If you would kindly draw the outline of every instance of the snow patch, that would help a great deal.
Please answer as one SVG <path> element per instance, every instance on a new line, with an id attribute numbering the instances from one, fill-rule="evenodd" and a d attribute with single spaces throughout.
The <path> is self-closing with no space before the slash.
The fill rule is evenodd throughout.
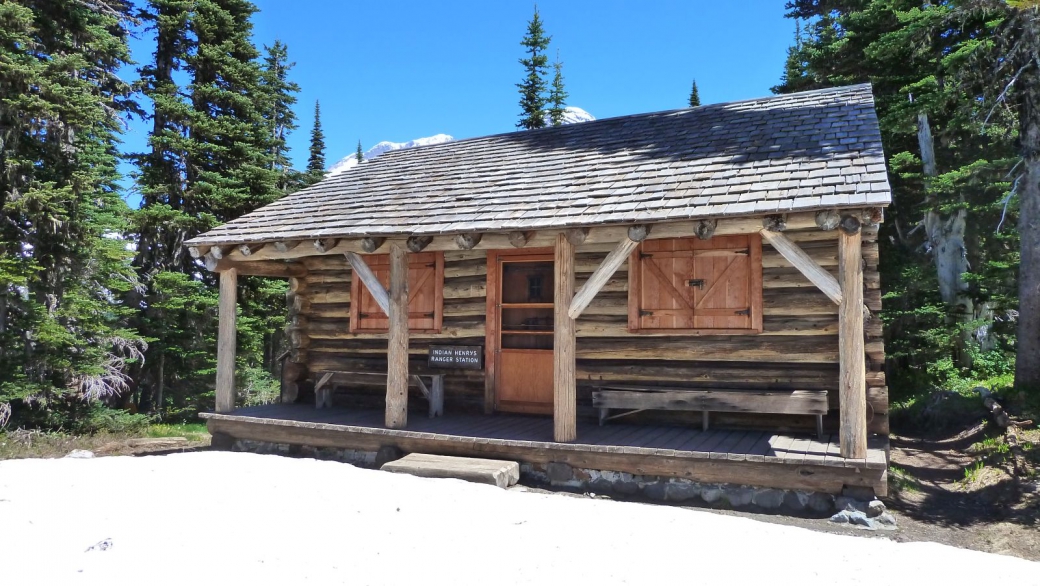
<path id="1" fill-rule="evenodd" d="M 453 141 L 453 137 L 443 133 L 432 136 L 420 138 L 404 142 L 381 141 L 363 153 L 364 160 L 369 160 L 386 152 L 410 148 L 440 144 Z M 326 174 L 326 178 L 333 177 L 342 173 L 358 165 L 356 154 L 352 154 L 345 157 L 329 168 Z"/>

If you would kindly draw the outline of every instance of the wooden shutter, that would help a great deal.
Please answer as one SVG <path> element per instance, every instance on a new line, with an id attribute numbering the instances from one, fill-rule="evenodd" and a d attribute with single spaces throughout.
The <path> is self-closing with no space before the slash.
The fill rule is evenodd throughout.
<path id="1" fill-rule="evenodd" d="M 680 330 L 714 332 L 761 331 L 761 241 L 758 235 L 716 236 L 706 241 L 695 238 L 663 239 L 647 240 L 633 254 L 630 263 L 629 312 L 629 328 L 633 331 L 667 331 Z"/>
<path id="2" fill-rule="evenodd" d="M 409 300 L 408 304 L 409 318 L 408 323 L 410 332 L 439 333 L 442 325 L 443 290 L 443 253 L 437 252 L 409 254 Z M 374 333 L 387 332 L 389 327 L 389 318 L 378 305 L 366 287 L 357 279 L 352 278 L 351 291 L 351 310 L 350 331 L 360 333 Z M 366 262 L 379 281 L 387 288 L 389 284 L 389 255 L 372 255 L 365 258 Z"/>

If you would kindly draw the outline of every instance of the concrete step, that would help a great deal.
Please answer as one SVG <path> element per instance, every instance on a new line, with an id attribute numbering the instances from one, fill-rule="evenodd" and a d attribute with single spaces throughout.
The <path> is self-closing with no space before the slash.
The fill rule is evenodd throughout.
<path id="1" fill-rule="evenodd" d="M 478 483 L 490 484 L 503 488 L 511 486 L 519 481 L 519 466 L 518 462 L 415 453 L 411 453 L 402 458 L 382 465 L 381 470 L 393 472 L 405 473 L 428 478 L 455 478 Z"/>

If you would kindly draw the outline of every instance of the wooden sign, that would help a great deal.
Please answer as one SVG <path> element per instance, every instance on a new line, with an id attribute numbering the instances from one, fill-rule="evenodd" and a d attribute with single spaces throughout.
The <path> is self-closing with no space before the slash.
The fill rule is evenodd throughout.
<path id="1" fill-rule="evenodd" d="M 442 346 L 432 345 L 429 349 L 428 361 L 429 367 L 450 368 L 475 369 L 479 370 L 483 368 L 483 346 Z"/>

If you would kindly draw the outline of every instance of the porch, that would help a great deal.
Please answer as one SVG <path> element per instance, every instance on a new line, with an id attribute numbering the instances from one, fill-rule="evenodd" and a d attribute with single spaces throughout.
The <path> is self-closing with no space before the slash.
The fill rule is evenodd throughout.
<path id="1" fill-rule="evenodd" d="M 870 438 L 866 458 L 841 458 L 838 434 L 816 437 L 806 434 L 783 434 L 751 430 L 703 430 L 682 426 L 612 423 L 601 427 L 593 420 L 577 420 L 577 442 L 553 442 L 553 419 L 547 417 L 502 414 L 488 415 L 451 414 L 431 419 L 415 414 L 406 429 L 388 429 L 384 424 L 385 411 L 336 408 L 318 410 L 308 404 L 277 404 L 236 409 L 229 413 L 204 414 L 211 432 L 239 439 L 308 446 L 375 451 L 384 446 L 394 446 L 405 452 L 508 459 L 536 465 L 561 462 L 580 469 L 617 471 L 640 475 L 684 478 L 704 483 L 768 486 L 784 489 L 840 493 L 844 486 L 872 487 L 879 496 L 886 493 L 887 437 Z"/>

